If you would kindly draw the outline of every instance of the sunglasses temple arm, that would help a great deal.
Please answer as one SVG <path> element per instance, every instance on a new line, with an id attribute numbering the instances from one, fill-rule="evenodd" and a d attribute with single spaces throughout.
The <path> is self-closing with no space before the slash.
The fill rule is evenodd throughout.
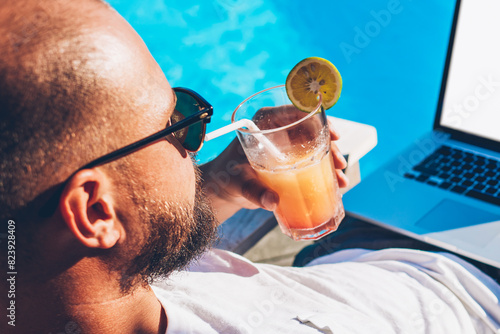
<path id="1" fill-rule="evenodd" d="M 236 130 L 242 128 L 246 128 L 252 132 L 259 132 L 260 130 L 251 120 L 245 119 L 240 120 L 213 131 L 205 135 L 205 141 L 208 141 Z M 283 154 L 279 151 L 277 147 L 266 137 L 260 133 L 254 133 L 253 135 L 272 155 L 281 160 L 284 160 Z"/>

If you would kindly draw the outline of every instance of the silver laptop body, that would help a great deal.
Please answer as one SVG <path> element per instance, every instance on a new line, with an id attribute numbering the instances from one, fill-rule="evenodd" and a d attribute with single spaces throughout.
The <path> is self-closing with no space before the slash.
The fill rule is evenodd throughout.
<path id="1" fill-rule="evenodd" d="M 357 186 L 344 195 L 344 204 L 348 214 L 426 242 L 500 268 L 500 39 L 497 35 L 500 31 L 500 0 L 458 0 L 456 7 L 433 130 L 392 159 L 389 163 L 368 176 Z"/>

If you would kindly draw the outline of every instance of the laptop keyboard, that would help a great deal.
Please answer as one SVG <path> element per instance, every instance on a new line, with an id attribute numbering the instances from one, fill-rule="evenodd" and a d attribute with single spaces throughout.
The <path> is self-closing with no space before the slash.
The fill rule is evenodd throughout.
<path id="1" fill-rule="evenodd" d="M 437 149 L 430 155 L 416 166 L 414 166 L 412 171 L 405 174 L 404 177 L 424 183 L 491 203 L 496 205 L 500 205 L 500 161 L 480 155 L 443 145 Z"/>

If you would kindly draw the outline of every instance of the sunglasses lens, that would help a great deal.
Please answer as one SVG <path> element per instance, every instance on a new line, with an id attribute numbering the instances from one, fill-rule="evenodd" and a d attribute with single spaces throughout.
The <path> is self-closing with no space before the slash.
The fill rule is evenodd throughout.
<path id="1" fill-rule="evenodd" d="M 174 135 L 186 150 L 194 152 L 198 150 L 202 145 L 205 127 L 205 122 L 198 122 L 191 125 L 190 126 L 174 132 Z M 177 100 L 175 110 L 171 118 L 172 123 L 174 124 L 186 118 L 199 112 L 202 108 L 193 96 L 181 91 L 176 91 Z"/>

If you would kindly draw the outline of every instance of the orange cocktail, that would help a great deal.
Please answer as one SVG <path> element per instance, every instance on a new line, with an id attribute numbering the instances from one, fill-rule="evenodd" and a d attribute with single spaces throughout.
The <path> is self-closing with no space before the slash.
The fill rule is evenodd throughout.
<path id="1" fill-rule="evenodd" d="M 263 182 L 270 188 L 279 194 L 279 204 L 275 212 L 276 217 L 280 221 L 280 225 L 286 227 L 286 230 L 302 230 L 313 229 L 331 221 L 335 215 L 339 205 L 336 192 L 337 185 L 331 153 L 327 153 L 317 162 L 310 165 L 298 168 L 293 168 L 290 166 L 279 167 L 272 171 L 261 169 L 255 169 L 259 178 Z"/>
<path id="2" fill-rule="evenodd" d="M 248 160 L 262 182 L 279 195 L 279 204 L 274 213 L 281 229 L 285 234 L 296 240 L 316 239 L 336 230 L 344 215 L 343 207 L 330 148 L 330 137 L 325 113 L 319 102 L 316 110 L 309 113 L 298 110 L 290 102 L 283 87 L 276 87 L 254 95 L 242 103 L 233 114 L 233 122 L 243 118 L 252 119 L 259 131 L 247 129 L 239 129 L 237 133 Z"/>

